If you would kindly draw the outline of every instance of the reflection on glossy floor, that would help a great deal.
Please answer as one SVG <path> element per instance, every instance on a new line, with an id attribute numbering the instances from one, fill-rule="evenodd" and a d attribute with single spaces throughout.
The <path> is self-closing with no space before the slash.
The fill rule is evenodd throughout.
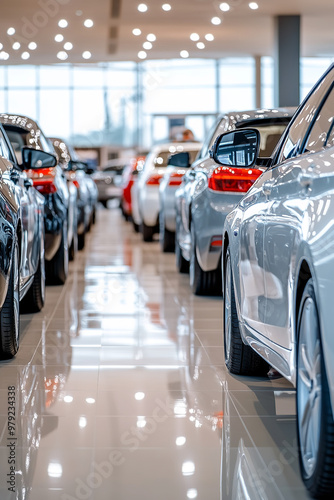
<path id="1" fill-rule="evenodd" d="M 129 224 L 124 222 L 117 208 L 99 211 L 98 220 L 84 250 L 71 266 L 69 279 L 65 287 L 48 287 L 46 307 L 42 313 L 21 317 L 21 348 L 15 359 L 0 363 L 0 384 L 1 468 L 0 499 L 61 500 L 87 499 L 100 500 L 156 500 L 281 499 L 308 498 L 299 478 L 295 428 L 294 390 L 285 380 L 235 378 L 227 374 L 223 362 L 221 300 L 217 298 L 198 298 L 190 295 L 187 277 L 176 272 L 173 254 L 161 254 L 158 242 L 144 244 Z M 16 436 L 9 436 L 7 417 L 8 387 L 16 387 Z M 10 476 L 10 457 L 15 459 L 16 476 Z M 15 483 L 16 495 L 7 490 Z"/>

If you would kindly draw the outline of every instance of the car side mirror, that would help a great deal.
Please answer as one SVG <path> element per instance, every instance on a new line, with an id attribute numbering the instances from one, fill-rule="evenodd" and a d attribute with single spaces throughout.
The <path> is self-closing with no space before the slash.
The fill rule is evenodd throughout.
<path id="1" fill-rule="evenodd" d="M 210 155 L 216 163 L 228 166 L 250 168 L 255 164 L 259 154 L 260 144 L 260 132 L 256 129 L 240 129 L 225 133 L 218 136 L 214 144 Z"/>
<path id="2" fill-rule="evenodd" d="M 30 169 L 51 168 L 57 166 L 57 157 L 54 155 L 45 151 L 35 149 L 28 147 L 22 147 L 21 149 L 22 161 L 22 165 L 23 169 Z"/>
<path id="3" fill-rule="evenodd" d="M 168 159 L 168 165 L 172 165 L 173 166 L 182 168 L 186 168 L 190 167 L 190 156 L 189 152 L 181 152 L 170 156 Z"/>

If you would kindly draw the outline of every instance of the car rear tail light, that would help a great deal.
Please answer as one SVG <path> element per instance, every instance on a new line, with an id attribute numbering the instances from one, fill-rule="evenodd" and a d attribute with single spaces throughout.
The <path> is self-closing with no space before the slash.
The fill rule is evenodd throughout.
<path id="1" fill-rule="evenodd" d="M 153 174 L 147 179 L 146 184 L 149 185 L 159 185 L 162 178 L 162 175 L 158 174 Z"/>
<path id="2" fill-rule="evenodd" d="M 214 251 L 220 249 L 221 249 L 222 245 L 222 236 L 220 235 L 218 236 L 213 236 L 211 239 L 210 246 L 210 250 L 208 251 Z"/>
<path id="3" fill-rule="evenodd" d="M 172 173 L 170 176 L 168 184 L 171 186 L 177 186 L 181 184 L 182 182 L 182 178 L 184 174 L 179 173 L 175 172 L 176 173 Z"/>
<path id="4" fill-rule="evenodd" d="M 79 184 L 78 180 L 75 179 L 72 181 L 76 188 L 79 189 L 80 188 L 80 184 Z"/>
<path id="5" fill-rule="evenodd" d="M 34 187 L 41 193 L 44 194 L 51 194 L 56 193 L 57 189 L 53 181 L 53 179 L 34 179 L 33 182 Z"/>
<path id="6" fill-rule="evenodd" d="M 213 190 L 217 191 L 240 192 L 246 193 L 250 188 L 255 181 L 262 173 L 262 171 L 257 169 L 235 168 L 227 167 L 223 166 L 215 169 L 211 175 L 208 181 L 208 187 Z"/>

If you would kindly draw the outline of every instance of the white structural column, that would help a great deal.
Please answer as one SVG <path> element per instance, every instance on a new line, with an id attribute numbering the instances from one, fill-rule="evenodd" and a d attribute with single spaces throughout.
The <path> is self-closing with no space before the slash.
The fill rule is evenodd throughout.
<path id="1" fill-rule="evenodd" d="M 275 17 L 275 53 L 274 57 L 275 69 L 275 105 L 280 106 L 297 106 L 300 101 L 300 15 L 283 15 Z"/>

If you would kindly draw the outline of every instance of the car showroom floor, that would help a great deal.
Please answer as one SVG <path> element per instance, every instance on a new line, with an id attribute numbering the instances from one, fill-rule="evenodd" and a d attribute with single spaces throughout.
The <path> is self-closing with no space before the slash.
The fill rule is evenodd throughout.
<path id="1" fill-rule="evenodd" d="M 103 500 L 154 500 L 281 499 L 308 498 L 299 476 L 295 427 L 295 392 L 286 380 L 253 379 L 228 375 L 225 369 L 222 342 L 222 304 L 220 298 L 195 297 L 190 294 L 187 276 L 177 274 L 173 254 L 162 254 L 158 242 L 145 243 L 122 218 L 118 208 L 99 209 L 96 224 L 88 238 L 86 247 L 70 265 L 69 279 L 64 287 L 48 287 L 45 309 L 39 314 L 21 316 L 21 346 L 15 359 L 0 362 L 1 499 L 60 500 L 86 499 Z M 13 386 L 15 394 L 15 432 L 10 435 L 8 421 L 13 422 L 12 399 Z M 11 468 L 15 462 L 16 475 Z"/>

